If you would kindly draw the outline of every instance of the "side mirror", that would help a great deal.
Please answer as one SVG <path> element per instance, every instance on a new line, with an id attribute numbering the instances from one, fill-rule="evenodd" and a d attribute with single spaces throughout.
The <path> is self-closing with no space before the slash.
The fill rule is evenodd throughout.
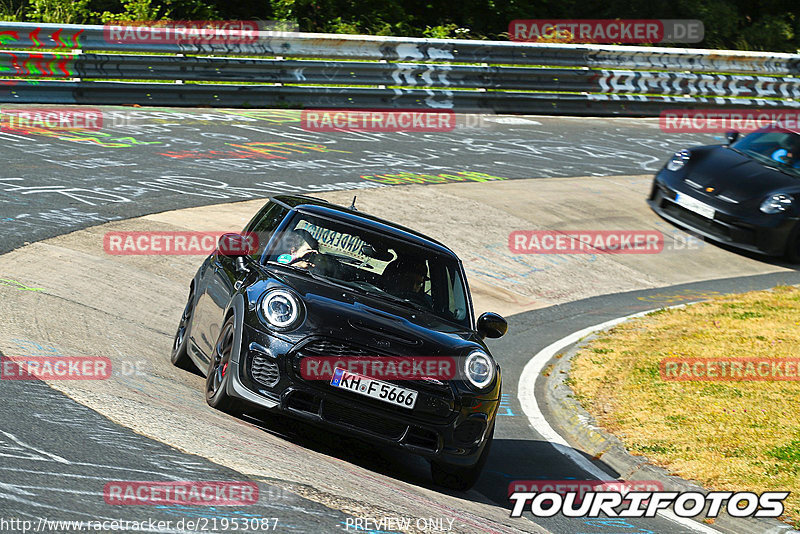
<path id="1" fill-rule="evenodd" d="M 737 131 L 729 131 L 727 132 L 726 133 L 726 137 L 728 144 L 729 145 L 733 144 L 739 137 L 740 133 Z"/>
<path id="2" fill-rule="evenodd" d="M 219 238 L 218 245 L 219 254 L 228 257 L 235 258 L 250 255 L 256 252 L 258 248 L 257 235 L 253 233 L 237 234 L 239 233 L 226 233 Z"/>
<path id="3" fill-rule="evenodd" d="M 506 334 L 508 327 L 507 321 L 501 315 L 491 312 L 486 312 L 479 317 L 477 323 L 477 328 L 479 335 L 483 338 L 498 338 Z"/>

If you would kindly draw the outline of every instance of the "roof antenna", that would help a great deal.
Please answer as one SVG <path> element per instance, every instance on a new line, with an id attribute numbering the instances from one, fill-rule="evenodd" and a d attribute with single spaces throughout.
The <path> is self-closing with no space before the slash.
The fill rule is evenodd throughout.
<path id="1" fill-rule="evenodd" d="M 355 208 L 356 198 L 358 197 L 354 196 L 351 204 L 349 208 L 349 209 L 354 211 L 358 211 L 356 207 Z"/>

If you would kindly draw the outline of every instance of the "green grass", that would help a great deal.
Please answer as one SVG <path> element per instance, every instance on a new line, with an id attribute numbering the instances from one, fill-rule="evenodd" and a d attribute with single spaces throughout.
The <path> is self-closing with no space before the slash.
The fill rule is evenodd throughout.
<path id="1" fill-rule="evenodd" d="M 687 479 L 699 480 L 707 489 L 729 491 L 793 491 L 785 501 L 785 519 L 800 524 L 800 399 L 800 379 L 789 381 L 674 381 L 662 379 L 660 372 L 662 361 L 676 358 L 703 359 L 753 358 L 775 360 L 800 357 L 800 288 L 780 286 L 772 290 L 718 297 L 708 302 L 675 309 L 665 309 L 621 324 L 584 346 L 573 359 L 570 375 L 571 384 L 576 396 L 602 427 L 618 436 L 632 453 L 642 455 L 673 473 Z"/>

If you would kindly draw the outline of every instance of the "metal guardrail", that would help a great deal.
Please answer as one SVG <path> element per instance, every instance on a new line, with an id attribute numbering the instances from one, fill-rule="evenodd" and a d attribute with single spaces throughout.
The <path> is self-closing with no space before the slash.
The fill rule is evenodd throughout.
<path id="1" fill-rule="evenodd" d="M 656 115 L 665 108 L 742 107 L 799 107 L 800 83 L 800 55 L 623 46 L 576 45 L 427 39 L 272 32 L 259 32 L 252 42 L 124 42 L 104 27 L 0 22 L 0 74 L 9 77 L 0 81 L 0 102 L 242 106 L 436 108 L 502 113 L 540 113 Z M 187 82 L 233 82 L 237 85 L 182 83 Z M 102 80 L 153 80 L 149 82 L 111 82 Z M 181 83 L 153 83 L 164 79 Z M 263 56 L 256 59 L 229 56 Z"/>
<path id="2" fill-rule="evenodd" d="M 45 53 L 18 52 L 13 54 L 0 53 L 0 71 L 18 76 L 46 78 L 94 78 L 245 82 L 279 83 L 284 84 L 386 85 L 415 87 L 580 92 L 625 94 L 692 95 L 798 99 L 800 95 L 800 78 L 732 75 L 700 75 L 689 73 L 623 71 L 520 67 L 501 67 L 404 63 L 314 61 L 206 57 L 182 57 L 154 55 L 86 54 L 73 55 Z"/>

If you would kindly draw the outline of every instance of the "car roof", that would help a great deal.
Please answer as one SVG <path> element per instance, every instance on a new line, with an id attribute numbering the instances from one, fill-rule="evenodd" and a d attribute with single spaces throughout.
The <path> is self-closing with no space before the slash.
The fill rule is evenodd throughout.
<path id="1" fill-rule="evenodd" d="M 764 126 L 752 133 L 761 132 L 775 131 L 779 131 L 791 133 L 800 136 L 800 128 L 779 125 L 778 123 L 774 123 L 767 126 Z"/>
<path id="2" fill-rule="evenodd" d="M 271 200 L 292 209 L 313 215 L 318 215 L 336 219 L 340 221 L 362 226 L 380 233 L 389 234 L 397 238 L 422 246 L 435 249 L 440 252 L 457 257 L 455 253 L 442 243 L 419 232 L 377 217 L 320 199 L 303 195 L 278 195 L 271 197 Z"/>

